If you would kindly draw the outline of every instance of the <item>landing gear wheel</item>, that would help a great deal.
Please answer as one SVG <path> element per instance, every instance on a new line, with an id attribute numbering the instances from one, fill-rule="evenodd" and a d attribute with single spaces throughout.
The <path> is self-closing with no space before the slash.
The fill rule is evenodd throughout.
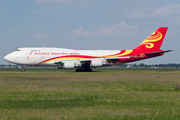
<path id="1" fill-rule="evenodd" d="M 76 69 L 76 72 L 92 72 L 92 69 Z"/>
<path id="2" fill-rule="evenodd" d="M 25 72 L 25 69 L 20 70 L 23 72 Z"/>
<path id="3" fill-rule="evenodd" d="M 21 71 L 24 72 L 25 72 L 25 70 L 23 66 L 21 66 Z"/>
<path id="4" fill-rule="evenodd" d="M 79 72 L 80 70 L 81 69 L 76 69 L 76 72 Z"/>

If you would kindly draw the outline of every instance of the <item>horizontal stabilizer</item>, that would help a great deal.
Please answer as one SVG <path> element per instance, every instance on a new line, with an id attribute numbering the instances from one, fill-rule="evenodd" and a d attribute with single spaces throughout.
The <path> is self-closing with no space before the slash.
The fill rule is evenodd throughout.
<path id="1" fill-rule="evenodd" d="M 148 53 L 145 55 L 151 55 L 163 53 L 174 51 L 175 50 L 165 50 L 167 51 L 163 51 L 157 52 Z"/>

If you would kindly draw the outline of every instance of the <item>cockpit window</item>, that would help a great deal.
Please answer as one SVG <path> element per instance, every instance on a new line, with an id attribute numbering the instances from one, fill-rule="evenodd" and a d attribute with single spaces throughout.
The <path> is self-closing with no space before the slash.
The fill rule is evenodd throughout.
<path id="1" fill-rule="evenodd" d="M 15 51 L 20 51 L 20 49 L 16 49 Z"/>

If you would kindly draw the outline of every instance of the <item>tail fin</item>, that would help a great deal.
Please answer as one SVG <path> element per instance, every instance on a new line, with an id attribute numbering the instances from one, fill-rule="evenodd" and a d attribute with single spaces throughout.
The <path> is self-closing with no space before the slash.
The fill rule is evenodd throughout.
<path id="1" fill-rule="evenodd" d="M 155 51 L 159 50 L 166 34 L 168 27 L 161 27 L 159 28 L 146 39 L 138 46 L 133 50 L 136 50 L 146 52 Z"/>

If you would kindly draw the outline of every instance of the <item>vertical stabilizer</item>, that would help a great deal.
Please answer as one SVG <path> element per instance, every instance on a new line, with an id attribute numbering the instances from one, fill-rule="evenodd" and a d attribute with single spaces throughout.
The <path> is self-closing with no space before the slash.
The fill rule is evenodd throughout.
<path id="1" fill-rule="evenodd" d="M 168 27 L 161 27 L 159 28 L 154 32 L 146 39 L 138 46 L 133 50 L 136 50 L 144 52 L 156 51 L 160 49 L 161 46 L 167 31 Z"/>

